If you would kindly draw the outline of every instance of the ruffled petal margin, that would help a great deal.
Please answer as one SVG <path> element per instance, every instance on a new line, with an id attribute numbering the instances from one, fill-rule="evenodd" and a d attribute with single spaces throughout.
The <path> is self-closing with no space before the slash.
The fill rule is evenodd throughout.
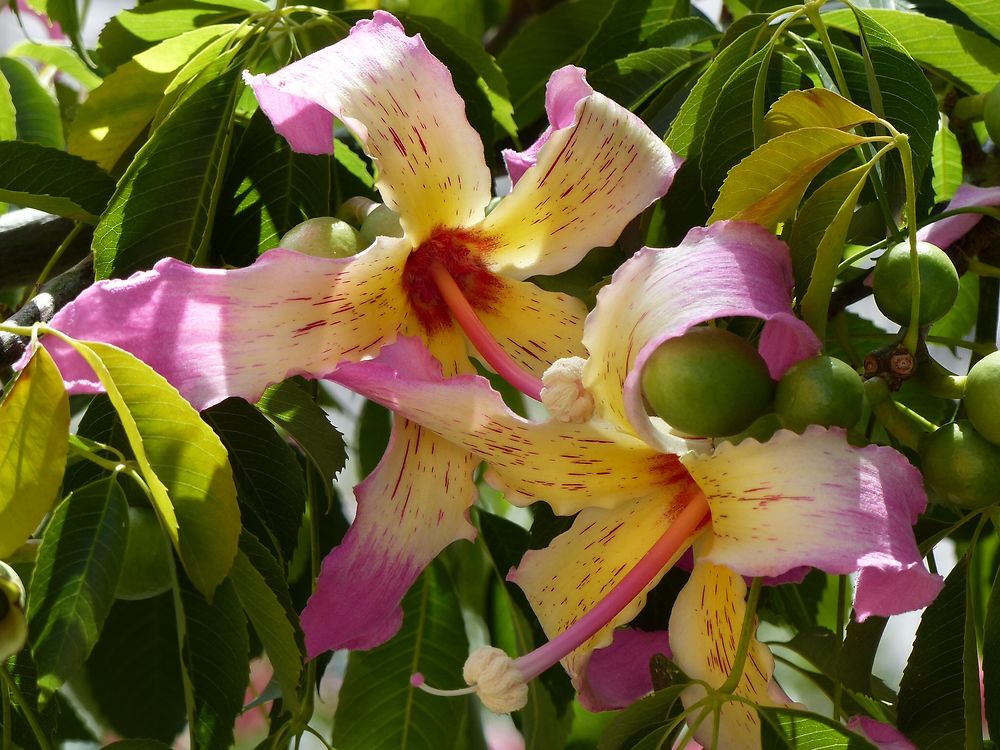
<path id="1" fill-rule="evenodd" d="M 416 247 L 438 226 L 461 227 L 480 221 L 491 194 L 492 184 L 481 140 L 466 118 L 464 103 L 456 91 L 449 70 L 429 52 L 420 36 L 407 37 L 400 22 L 389 13 L 376 10 L 372 19 L 357 22 L 348 38 L 314 53 L 270 75 L 244 75 L 268 117 L 295 150 L 307 153 L 332 153 L 334 117 L 343 121 L 378 165 L 378 186 L 385 203 L 398 213 L 407 236 Z"/>
<path id="2" fill-rule="evenodd" d="M 396 417 L 389 446 L 377 468 L 355 489 L 359 511 L 342 543 L 326 556 L 313 594 L 301 616 L 308 658 L 313 658 L 326 650 L 372 648 L 390 639 L 402 625 L 401 600 L 423 569 L 450 543 L 459 539 L 473 540 L 476 534 L 466 515 L 477 493 L 472 476 L 479 460 L 414 423 Z"/>
<path id="3" fill-rule="evenodd" d="M 234 395 L 254 402 L 268 385 L 296 374 L 314 378 L 326 376 L 341 360 L 361 358 L 394 337 L 409 309 L 404 296 L 396 291 L 408 248 L 398 240 L 381 241 L 363 253 L 348 259 L 324 259 L 278 249 L 264 254 L 250 267 L 229 270 L 197 268 L 169 257 L 125 280 L 107 280 L 94 284 L 52 318 L 51 326 L 73 337 L 109 343 L 131 352 L 166 378 L 199 410 Z M 45 341 L 73 393 L 100 391 L 93 372 L 71 348 L 59 341 Z"/>
<path id="4" fill-rule="evenodd" d="M 614 245 L 628 221 L 666 192 L 681 161 L 640 119 L 586 84 L 582 68 L 563 68 L 554 75 L 548 94 L 553 126 L 535 155 L 524 158 L 537 161 L 525 171 L 512 190 L 479 226 L 492 240 L 493 248 L 486 260 L 492 271 L 521 280 L 535 274 L 553 275 L 572 267 L 592 248 Z M 572 100 L 574 118 L 567 117 Z"/>
<path id="5" fill-rule="evenodd" d="M 524 504 L 543 499 L 558 513 L 566 516 L 588 507 L 613 507 L 653 493 L 687 475 L 675 456 L 661 454 L 633 438 L 589 421 L 583 424 L 535 423 L 514 414 L 483 377 L 465 375 L 444 379 L 439 365 L 418 339 L 401 338 L 368 361 L 342 364 L 329 378 L 417 423 L 490 463 L 489 482 L 506 492 L 507 501 Z"/>
<path id="6" fill-rule="evenodd" d="M 877 614 L 888 615 L 926 606 L 941 588 L 941 579 L 925 570 L 911 527 L 927 503 L 920 474 L 899 452 L 885 446 L 854 447 L 847 443 L 844 430 L 810 426 L 801 436 L 783 429 L 764 444 L 750 438 L 735 446 L 726 442 L 711 455 L 689 454 L 680 458 L 705 493 L 712 511 L 713 534 L 702 552 L 706 559 L 747 576 L 776 576 L 806 564 L 833 574 L 861 571 L 859 615 Z"/>

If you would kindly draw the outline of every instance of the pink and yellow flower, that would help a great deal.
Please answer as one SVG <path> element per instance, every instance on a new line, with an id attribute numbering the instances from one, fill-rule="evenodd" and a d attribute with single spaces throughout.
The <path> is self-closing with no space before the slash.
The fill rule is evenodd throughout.
<path id="1" fill-rule="evenodd" d="M 590 356 L 582 370 L 582 387 L 593 399 L 594 415 L 582 423 L 529 422 L 512 413 L 483 379 L 470 376 L 444 378 L 428 352 L 413 339 L 400 340 L 371 361 L 341 365 L 334 379 L 423 425 L 490 464 L 490 480 L 513 500 L 545 500 L 560 514 L 578 513 L 571 527 L 544 549 L 529 551 L 509 577 L 523 589 L 552 642 L 511 662 L 477 660 L 468 675 L 488 704 L 509 711 L 519 700 L 518 687 L 561 658 L 579 688 L 586 685 L 591 652 L 611 643 L 615 627 L 631 620 L 644 605 L 646 593 L 689 546 L 695 546 L 695 566 L 670 618 L 669 640 L 674 659 L 687 674 L 717 688 L 729 677 L 745 608 L 746 576 L 776 577 L 809 565 L 836 575 L 860 571 L 854 606 L 857 616 L 888 615 L 924 606 L 937 594 L 942 581 L 925 570 L 910 527 L 926 504 L 920 475 L 898 452 L 883 446 L 853 447 L 842 430 L 811 427 L 801 435 L 782 430 L 764 444 L 753 439 L 719 445 L 679 439 L 646 413 L 639 385 L 642 366 L 660 343 L 701 323 L 723 317 L 748 316 L 763 321 L 758 348 L 774 377 L 819 349 L 819 342 L 790 309 L 791 274 L 787 248 L 764 229 L 750 224 L 719 222 L 708 229 L 694 229 L 678 248 L 642 250 L 619 269 L 587 320 L 584 340 Z M 726 702 L 721 709 L 716 737 L 712 718 L 699 723 L 694 737 L 707 746 L 755 747 L 759 733 L 758 715 L 744 702 Z M 753 640 L 735 694 L 759 705 L 789 703 L 773 679 L 773 660 L 766 646 Z M 704 688 L 692 687 L 682 698 L 689 706 L 705 695 Z M 592 701 L 615 702 L 611 695 L 591 691 Z"/>
<path id="2" fill-rule="evenodd" d="M 585 306 L 568 295 L 546 292 L 523 279 L 536 274 L 556 274 L 573 266 L 593 247 L 613 245 L 625 224 L 667 190 L 680 160 L 635 116 L 588 86 L 581 68 L 563 67 L 548 82 L 546 106 L 551 126 L 537 143 L 522 154 L 508 154 L 517 184 L 487 217 L 492 181 L 479 136 L 469 124 L 447 68 L 388 13 L 376 12 L 373 19 L 357 23 L 348 38 L 269 75 L 246 76 L 265 112 L 296 151 L 330 153 L 335 118 L 346 124 L 376 164 L 381 198 L 399 214 L 403 238 L 379 237 L 371 247 L 348 259 L 323 259 L 276 248 L 245 269 L 200 269 L 170 258 L 128 279 L 99 282 L 56 316 L 51 325 L 75 336 L 109 342 L 134 353 L 165 377 L 199 409 L 234 395 L 255 401 L 267 385 L 295 374 L 325 378 L 343 361 L 359 360 L 402 335 L 420 337 L 449 375 L 473 371 L 469 349 L 536 397 L 539 376 L 555 359 L 579 353 Z M 391 637 L 401 624 L 400 598 L 428 561 L 453 540 L 475 536 L 465 514 L 476 493 L 471 474 L 479 460 L 402 417 L 395 419 L 388 452 L 376 470 L 356 489 L 360 510 L 343 544 L 326 559 L 316 593 L 303 614 L 310 656 L 330 648 L 369 648 Z M 65 378 L 79 391 L 98 388 L 88 367 L 64 347 L 52 345 Z"/>

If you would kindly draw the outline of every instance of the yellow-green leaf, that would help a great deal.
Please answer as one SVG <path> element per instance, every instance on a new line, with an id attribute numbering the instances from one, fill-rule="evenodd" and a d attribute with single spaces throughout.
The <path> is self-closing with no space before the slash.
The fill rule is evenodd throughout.
<path id="1" fill-rule="evenodd" d="M 961 148 L 955 135 L 950 129 L 948 117 L 940 112 L 939 117 L 939 125 L 933 141 L 931 157 L 931 163 L 933 175 L 932 181 L 935 203 L 942 203 L 951 200 L 963 180 L 964 174 Z"/>
<path id="2" fill-rule="evenodd" d="M 233 33 L 239 27 L 234 24 L 222 24 L 191 31 L 167 40 L 140 54 L 108 75 L 100 86 L 93 90 L 78 111 L 69 130 L 66 150 L 92 161 L 110 171 L 133 142 L 147 127 L 153 118 L 168 86 L 182 67 L 203 47 L 219 37 Z"/>
<path id="3" fill-rule="evenodd" d="M 841 130 L 848 130 L 864 123 L 880 122 L 880 117 L 832 91 L 820 88 L 788 92 L 775 102 L 765 117 L 765 131 L 769 139 L 790 131 L 808 127 L 823 127 Z"/>
<path id="4" fill-rule="evenodd" d="M 125 351 L 104 343 L 75 341 L 65 338 L 84 357 L 103 385 L 118 415 L 143 476 L 151 492 L 153 502 L 192 582 L 199 591 L 208 598 L 230 571 L 236 554 L 241 526 L 234 481 L 227 453 L 219 438 L 172 386 L 151 368 Z"/>
<path id="5" fill-rule="evenodd" d="M 809 127 L 782 134 L 766 142 L 729 171 L 709 222 L 727 219 L 750 221 L 768 227 L 773 227 L 793 214 L 809 184 L 815 176 L 839 155 L 872 139 L 827 127 Z"/>
<path id="6" fill-rule="evenodd" d="M 68 400 L 59 371 L 49 354 L 40 347 L 21 372 L 6 398 L 0 405 L 0 557 L 7 556 L 25 542 L 51 508 L 60 486 L 65 467 L 68 443 L 69 413 Z"/>

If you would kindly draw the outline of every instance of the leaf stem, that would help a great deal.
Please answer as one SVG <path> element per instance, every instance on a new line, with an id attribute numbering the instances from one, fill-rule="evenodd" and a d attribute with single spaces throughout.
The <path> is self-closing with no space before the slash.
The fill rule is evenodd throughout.
<path id="1" fill-rule="evenodd" d="M 745 664 L 748 654 L 750 643 L 756 630 L 756 612 L 761 590 L 761 578 L 755 577 L 752 581 L 747 598 L 745 611 L 741 629 L 740 638 L 730 675 L 719 689 L 720 693 L 732 694 L 738 686 L 743 673 Z"/>

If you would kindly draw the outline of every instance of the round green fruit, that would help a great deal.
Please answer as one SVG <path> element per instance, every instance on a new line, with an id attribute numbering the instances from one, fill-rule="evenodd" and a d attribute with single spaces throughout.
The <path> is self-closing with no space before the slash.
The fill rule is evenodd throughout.
<path id="1" fill-rule="evenodd" d="M 1000 144 L 1000 82 L 987 94 L 984 104 L 983 117 L 985 126 L 991 140 L 996 144 Z"/>
<path id="2" fill-rule="evenodd" d="M 959 507 L 972 510 L 984 508 L 1000 501 L 1000 448 L 983 438 L 968 420 L 959 420 L 942 426 L 922 439 L 919 448 L 922 472 L 926 483 L 947 501 Z"/>
<path id="3" fill-rule="evenodd" d="M 707 327 L 693 329 L 682 336 L 666 341 L 657 348 L 647 361 L 641 375 L 642 392 L 650 408 L 676 430 L 687 435 L 703 437 L 722 437 L 741 432 L 766 410 L 772 398 L 774 386 L 765 363 L 753 346 L 743 339 L 723 329 Z"/>
<path id="4" fill-rule="evenodd" d="M 374 242 L 377 237 L 381 236 L 394 237 L 398 238 L 404 236 L 399 220 L 399 215 L 384 205 L 379 205 L 364 218 L 360 229 L 360 233 L 367 246 Z"/>
<path id="5" fill-rule="evenodd" d="M 994 352 L 976 363 L 968 373 L 963 397 L 967 415 L 975 428 L 981 435 L 994 444 L 1000 445 L 1000 352 Z"/>
<path id="6" fill-rule="evenodd" d="M 278 244 L 282 248 L 313 256 L 329 258 L 340 258 L 352 256 L 367 246 L 361 234 L 348 223 L 335 217 L 317 217 L 302 222 L 291 229 L 282 237 Z"/>
<path id="7" fill-rule="evenodd" d="M 120 599 L 135 600 L 146 599 L 164 592 L 172 586 L 171 551 L 169 542 L 154 511 L 148 508 L 130 507 L 127 545 L 115 596 Z"/>
<path id="8" fill-rule="evenodd" d="M 953 306 L 959 291 L 959 277 L 954 265 L 945 252 L 936 246 L 926 242 L 917 242 L 917 254 L 920 283 L 920 299 L 918 325 L 925 326 L 944 316 Z M 910 325 L 912 292 L 909 243 L 903 241 L 884 252 L 875 265 L 872 279 L 875 302 L 880 311 L 888 318 L 899 325 Z"/>
<path id="9" fill-rule="evenodd" d="M 25 605 L 25 590 L 17 573 L 6 563 L 0 560 L 0 665 L 10 656 L 21 650 L 27 640 L 28 630 L 24 609 Z"/>
<path id="10" fill-rule="evenodd" d="M 837 426 L 850 429 L 860 418 L 863 410 L 864 390 L 861 378 L 854 369 L 840 359 L 821 355 L 798 362 L 788 370 L 778 383 L 775 394 L 775 410 L 784 426 L 797 432 L 803 431 L 808 425 Z"/>

